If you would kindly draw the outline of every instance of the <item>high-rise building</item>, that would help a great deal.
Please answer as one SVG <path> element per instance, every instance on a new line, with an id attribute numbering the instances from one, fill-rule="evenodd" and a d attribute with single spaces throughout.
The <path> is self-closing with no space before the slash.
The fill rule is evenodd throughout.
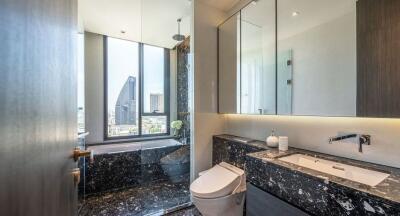
<path id="1" fill-rule="evenodd" d="M 115 125 L 136 125 L 136 77 L 129 76 L 123 87 L 120 92 L 115 106 Z"/>
<path id="2" fill-rule="evenodd" d="M 154 113 L 159 112 L 164 112 L 164 96 L 163 94 L 151 93 L 150 96 L 150 112 Z"/>

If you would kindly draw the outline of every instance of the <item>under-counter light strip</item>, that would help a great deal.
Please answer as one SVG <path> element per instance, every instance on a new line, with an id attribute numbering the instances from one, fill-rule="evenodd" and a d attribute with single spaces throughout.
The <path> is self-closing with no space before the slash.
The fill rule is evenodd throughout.
<path id="1" fill-rule="evenodd" d="M 287 119 L 296 120 L 304 119 L 315 120 L 317 119 L 322 120 L 331 120 L 333 119 L 347 121 L 345 120 L 359 121 L 357 120 L 364 121 L 385 121 L 400 122 L 400 118 L 382 118 L 366 117 L 346 116 L 321 116 L 293 115 L 269 115 L 249 114 L 218 114 L 229 117 L 246 118 L 259 118 L 257 119 L 266 118 L 284 119 L 289 120 Z"/>

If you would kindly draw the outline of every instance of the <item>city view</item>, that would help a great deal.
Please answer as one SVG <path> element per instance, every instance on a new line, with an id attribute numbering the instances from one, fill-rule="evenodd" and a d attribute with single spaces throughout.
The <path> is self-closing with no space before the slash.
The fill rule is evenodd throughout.
<path id="1" fill-rule="evenodd" d="M 108 114 L 108 134 L 110 137 L 115 136 L 126 136 L 139 135 L 139 121 L 137 97 L 137 78 L 130 75 L 119 93 L 117 100 L 114 107 L 110 107 Z M 142 134 L 158 134 L 167 132 L 167 116 L 152 116 L 146 115 L 142 117 Z M 164 95 L 160 93 L 150 93 L 150 97 L 148 101 L 150 102 L 149 107 L 151 108 L 150 113 L 159 113 L 164 111 Z"/>
<path id="2" fill-rule="evenodd" d="M 165 97 L 164 90 L 164 84 L 165 80 L 164 75 L 165 69 L 164 60 L 164 48 L 140 44 L 136 42 L 107 37 L 107 125 L 107 133 L 108 137 L 128 136 L 135 136 L 166 133 L 168 124 L 164 108 Z M 143 54 L 143 58 L 139 58 L 139 52 Z M 139 68 L 143 69 L 142 73 L 139 73 Z M 140 114 L 139 106 L 143 109 Z"/>

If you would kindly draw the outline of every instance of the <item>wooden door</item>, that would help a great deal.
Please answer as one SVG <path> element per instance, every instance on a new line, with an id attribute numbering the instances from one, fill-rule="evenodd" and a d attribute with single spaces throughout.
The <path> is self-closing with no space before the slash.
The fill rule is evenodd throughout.
<path id="1" fill-rule="evenodd" d="M 76 208 L 77 192 L 73 180 L 71 172 L 76 165 L 70 157 L 77 140 L 76 105 L 76 62 L 75 58 L 76 42 L 76 0 L 0 0 L 0 175 L 0 214 L 10 216 L 51 216 L 76 215 Z"/>

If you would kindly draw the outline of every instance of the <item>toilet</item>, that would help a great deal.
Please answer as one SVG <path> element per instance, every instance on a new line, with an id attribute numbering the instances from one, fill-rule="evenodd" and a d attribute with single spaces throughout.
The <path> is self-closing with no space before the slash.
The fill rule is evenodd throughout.
<path id="1" fill-rule="evenodd" d="M 190 185 L 190 189 L 193 203 L 201 213 L 203 216 L 239 216 L 243 215 L 243 209 L 245 197 L 246 186 L 246 182 L 244 170 L 243 170 L 225 162 L 221 162 L 208 170 L 201 172 L 199 177 Z"/>

